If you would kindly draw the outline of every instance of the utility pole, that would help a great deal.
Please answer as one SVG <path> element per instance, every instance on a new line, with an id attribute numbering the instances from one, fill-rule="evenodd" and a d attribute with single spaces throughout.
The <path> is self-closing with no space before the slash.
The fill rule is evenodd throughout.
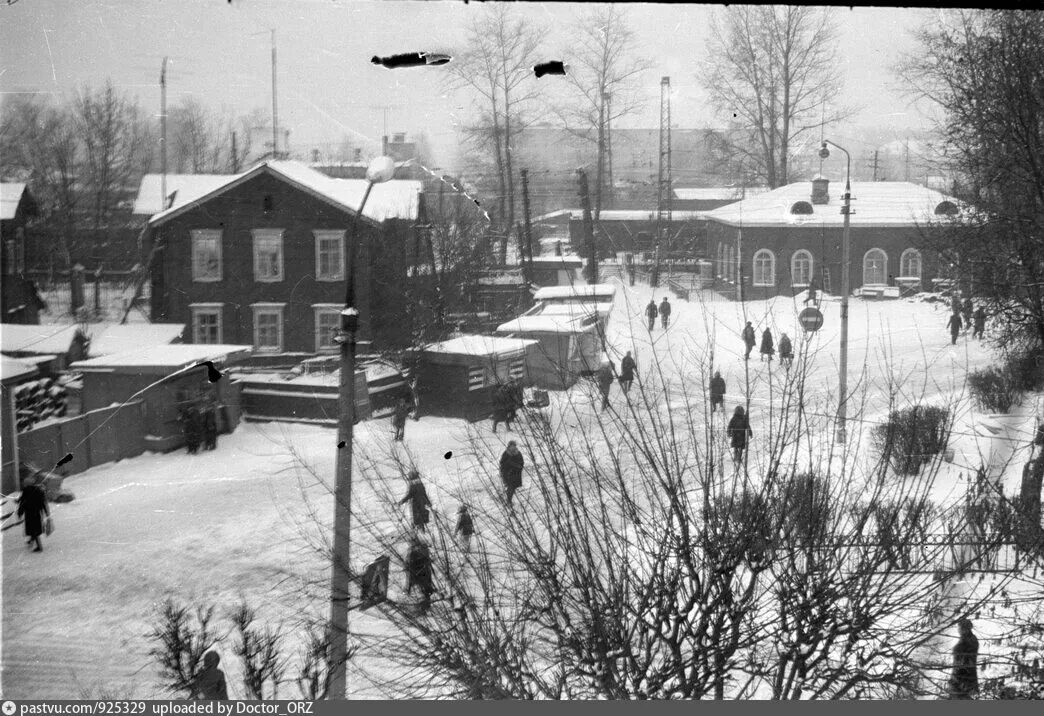
<path id="1" fill-rule="evenodd" d="M 879 152 L 880 150 L 875 149 L 874 152 L 872 167 L 873 171 L 873 181 L 876 182 L 878 181 Z"/>
<path id="2" fill-rule="evenodd" d="M 167 121 L 166 98 L 166 70 L 168 58 L 165 56 L 162 63 L 160 81 L 161 91 L 161 194 L 160 211 L 166 210 L 167 198 L 166 176 L 167 170 L 167 144 L 166 135 Z"/>
<path id="3" fill-rule="evenodd" d="M 233 174 L 239 174 L 239 165 L 237 147 L 237 136 L 234 130 L 231 133 L 231 158 L 230 167 Z"/>
<path id="4" fill-rule="evenodd" d="M 583 169 L 577 169 L 581 204 L 583 212 L 583 228 L 588 257 L 588 285 L 598 284 L 598 273 L 597 252 L 594 239 L 593 226 L 586 173 Z"/>
<path id="5" fill-rule="evenodd" d="M 271 53 L 272 75 L 272 138 L 273 143 L 272 156 L 273 159 L 278 159 L 278 126 L 277 103 L 277 77 L 276 34 L 276 30 L 271 28 Z"/>
<path id="6" fill-rule="evenodd" d="M 611 137 L 611 94 L 607 92 L 603 96 L 606 109 L 605 124 L 606 122 L 606 151 L 608 167 L 607 204 L 610 209 L 614 207 L 614 197 L 615 187 L 613 177 L 612 146 Z"/>
<path id="7" fill-rule="evenodd" d="M 659 286 L 660 259 L 665 233 L 669 231 L 671 220 L 671 152 L 670 127 L 670 78 L 664 75 L 661 79 L 661 92 L 659 146 L 659 169 L 658 173 L 656 239 L 654 265 L 649 284 L 654 287 Z"/>
<path id="8" fill-rule="evenodd" d="M 522 188 L 524 231 L 523 254 L 526 265 L 525 275 L 527 284 L 533 280 L 533 274 L 532 229 L 531 224 L 528 179 L 528 169 L 520 169 Z"/>
<path id="9" fill-rule="evenodd" d="M 594 221 L 599 221 L 602 203 L 602 195 L 604 180 L 605 154 L 605 93 L 600 94 L 597 142 L 597 153 L 595 202 L 594 215 Z"/>

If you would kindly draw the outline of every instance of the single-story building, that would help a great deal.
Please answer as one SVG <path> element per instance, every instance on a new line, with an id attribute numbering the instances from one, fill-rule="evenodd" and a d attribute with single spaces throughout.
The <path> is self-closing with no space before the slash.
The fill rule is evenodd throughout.
<path id="1" fill-rule="evenodd" d="M 601 211 L 599 218 L 593 225 L 596 250 L 599 258 L 608 258 L 620 252 L 652 252 L 656 246 L 657 212 L 654 208 L 634 210 L 614 209 Z M 705 235 L 705 223 L 702 211 L 674 210 L 666 226 L 661 248 L 664 256 L 679 254 L 691 255 L 699 246 Z M 564 209 L 537 217 L 534 221 L 554 224 L 567 218 L 571 249 L 585 259 L 588 252 L 584 231 L 583 212 L 579 209 Z"/>
<path id="2" fill-rule="evenodd" d="M 69 367 L 83 374 L 82 411 L 86 412 L 133 399 L 143 400 L 146 432 L 146 449 L 154 451 L 172 450 L 184 444 L 184 438 L 179 420 L 179 408 L 190 402 L 216 401 L 218 407 L 218 428 L 220 432 L 229 432 L 237 425 L 240 403 L 237 390 L 232 387 L 226 367 L 237 363 L 250 355 L 253 347 L 244 345 L 222 345 L 175 344 L 156 346 L 75 362 Z M 212 382 L 207 361 L 221 372 L 218 380 Z"/>
<path id="3" fill-rule="evenodd" d="M 536 341 L 537 345 L 530 350 L 527 360 L 529 382 L 538 387 L 549 389 L 564 389 L 574 384 L 581 376 L 590 374 L 608 363 L 603 347 L 603 333 L 597 312 L 579 316 L 567 315 L 524 315 L 496 327 L 496 334 L 508 337 Z"/>
<path id="4" fill-rule="evenodd" d="M 538 341 L 533 340 L 477 335 L 466 335 L 429 345 L 419 351 L 415 358 L 417 386 L 422 414 L 462 417 L 470 421 L 482 420 L 490 416 L 494 389 L 512 379 L 523 385 L 530 384 L 529 364 Z"/>
<path id="5" fill-rule="evenodd" d="M 182 342 L 185 324 L 145 323 L 130 323 L 128 324 L 101 324 L 91 325 L 88 352 L 90 358 L 127 352 L 151 346 L 167 345 Z"/>
<path id="6" fill-rule="evenodd" d="M 835 294 L 840 293 L 843 226 L 843 185 L 832 187 L 828 179 L 819 175 L 811 183 L 799 182 L 772 190 L 706 213 L 709 257 L 715 264 L 716 288 L 729 296 L 740 297 L 751 299 L 798 293 L 807 289 L 814 277 L 819 288 Z M 850 221 L 850 263 L 849 280 L 853 293 L 877 297 L 889 292 L 898 295 L 898 286 L 913 290 L 927 288 L 940 269 L 936 255 L 922 248 L 924 232 L 927 226 L 956 221 L 965 209 L 960 202 L 937 191 L 907 182 L 853 182 Z"/>
<path id="7" fill-rule="evenodd" d="M 52 376 L 65 369 L 73 362 L 87 358 L 88 339 L 76 324 L 55 325 L 31 325 L 3 324 L 0 328 L 0 353 L 37 365 L 43 375 Z"/>
<path id="8" fill-rule="evenodd" d="M 2 493 L 9 494 L 20 489 L 18 467 L 20 459 L 18 445 L 17 420 L 15 404 L 14 389 L 19 383 L 34 379 L 39 373 L 35 365 L 5 356 L 0 356 L 0 408 L 3 412 L 0 421 L 2 428 L 2 484 Z"/>
<path id="9" fill-rule="evenodd" d="M 533 283 L 539 286 L 569 286 L 575 283 L 581 283 L 583 279 L 580 274 L 583 264 L 582 259 L 575 255 L 568 255 L 552 256 L 543 255 L 532 258 L 532 273 L 531 278 Z"/>

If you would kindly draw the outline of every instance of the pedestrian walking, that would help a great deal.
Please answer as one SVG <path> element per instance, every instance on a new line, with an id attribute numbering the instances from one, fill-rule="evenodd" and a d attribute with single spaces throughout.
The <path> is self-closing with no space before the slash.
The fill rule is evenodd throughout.
<path id="1" fill-rule="evenodd" d="M 645 310 L 646 315 L 648 319 L 648 331 L 653 332 L 655 325 L 655 321 L 659 312 L 654 299 L 651 299 Z"/>
<path id="2" fill-rule="evenodd" d="M 958 312 L 954 310 L 947 324 L 951 335 L 951 345 L 955 345 L 962 326 L 961 318 Z"/>
<path id="3" fill-rule="evenodd" d="M 475 532 L 473 519 L 466 504 L 461 504 L 458 509 L 458 517 L 455 529 L 455 533 L 459 536 L 461 543 L 462 550 L 466 553 L 470 552 L 470 545 L 471 539 Z"/>
<path id="4" fill-rule="evenodd" d="M 217 436 L 218 432 L 217 421 L 217 413 L 216 406 L 212 401 L 208 401 L 203 409 L 202 420 L 203 443 L 204 450 L 215 450 L 217 446 Z"/>
<path id="5" fill-rule="evenodd" d="M 672 311 L 672 307 L 666 295 L 662 300 L 659 306 L 659 314 L 661 318 L 661 324 L 663 329 L 667 328 L 669 323 L 669 319 Z"/>
<path id="6" fill-rule="evenodd" d="M 408 383 L 412 400 L 412 419 L 415 421 L 419 421 L 420 417 L 420 405 L 418 383 L 418 377 L 415 373 L 410 379 Z"/>
<path id="7" fill-rule="evenodd" d="M 817 295 L 817 285 L 815 277 L 812 277 L 808 285 L 807 292 L 807 296 L 802 305 L 807 305 L 811 302 L 814 306 L 818 306 Z"/>
<path id="8" fill-rule="evenodd" d="M 400 506 L 409 502 L 413 526 L 418 529 L 424 530 L 430 518 L 429 508 L 431 504 L 418 471 L 414 468 L 408 475 L 408 489 L 406 494 L 399 502 Z"/>
<path id="9" fill-rule="evenodd" d="M 779 343 L 779 353 L 781 362 L 788 371 L 791 366 L 793 361 L 793 349 L 791 340 L 787 334 L 783 333 L 781 336 Z"/>
<path id="10" fill-rule="evenodd" d="M 627 351 L 621 363 L 619 380 L 622 390 L 626 395 L 629 391 L 632 383 L 634 379 L 634 375 L 636 370 L 636 363 L 630 351 Z"/>
<path id="11" fill-rule="evenodd" d="M 197 406 L 193 403 L 189 403 L 179 410 L 179 420 L 181 423 L 188 454 L 197 454 L 200 445 L 203 441 L 203 419 Z"/>
<path id="12" fill-rule="evenodd" d="M 762 335 L 760 348 L 760 352 L 763 361 L 767 359 L 770 363 L 775 352 L 773 338 L 769 328 L 767 326 Z"/>
<path id="13" fill-rule="evenodd" d="M 725 381 L 720 374 L 720 371 L 716 371 L 710 382 L 710 391 L 711 411 L 714 412 L 719 405 L 724 412 L 724 397 L 726 390 L 726 385 Z"/>
<path id="14" fill-rule="evenodd" d="M 514 403 L 514 398 L 508 385 L 503 384 L 494 387 L 492 394 L 492 431 L 496 434 L 498 424 L 502 422 L 506 425 L 507 429 L 511 430 L 511 424 L 514 418 L 516 410 Z"/>
<path id="15" fill-rule="evenodd" d="M 961 310 L 963 325 L 966 332 L 971 327 L 972 323 L 972 318 L 974 311 L 974 306 L 972 298 L 970 296 L 965 298 L 962 303 Z"/>
<path id="16" fill-rule="evenodd" d="M 750 321 L 748 321 L 742 331 L 742 336 L 746 349 L 744 357 L 744 360 L 749 360 L 749 356 L 756 343 L 756 336 L 752 325 Z"/>
<path id="17" fill-rule="evenodd" d="M 613 374 L 612 363 L 608 366 L 604 366 L 599 370 L 597 378 L 599 391 L 602 397 L 601 409 L 604 410 L 608 408 L 610 404 L 610 394 L 613 381 Z"/>
<path id="18" fill-rule="evenodd" d="M 382 555 L 366 567 L 361 580 L 360 608 L 367 608 L 383 602 L 387 599 L 387 593 L 389 576 L 390 558 L 386 555 Z"/>
<path id="19" fill-rule="evenodd" d="M 958 621 L 959 638 L 953 649 L 953 669 L 949 684 L 949 694 L 951 699 L 969 700 L 978 692 L 977 661 L 979 647 L 978 640 L 972 629 L 973 625 L 970 619 L 963 618 Z"/>
<path id="20" fill-rule="evenodd" d="M 224 672 L 218 667 L 220 656 L 216 651 L 210 650 L 203 655 L 203 669 L 196 677 L 193 682 L 193 690 L 198 700 L 228 700 L 226 680 Z"/>
<path id="21" fill-rule="evenodd" d="M 421 592 L 422 598 L 419 608 L 421 613 L 426 613 L 430 607 L 432 595 L 434 591 L 431 556 L 429 547 L 417 534 L 411 538 L 411 542 L 406 560 L 407 582 L 407 595 L 411 594 L 414 587 L 418 587 Z"/>
<path id="22" fill-rule="evenodd" d="M 522 471 L 524 467 L 524 458 L 517 446 L 516 441 L 509 441 L 500 461 L 500 474 L 506 490 L 507 504 L 511 507 L 515 491 L 522 486 Z"/>
<path id="23" fill-rule="evenodd" d="M 392 421 L 393 427 L 395 431 L 394 436 L 394 441 L 403 441 L 406 421 L 410 411 L 410 407 L 404 398 L 400 398 L 397 402 L 393 412 Z"/>
<path id="24" fill-rule="evenodd" d="M 972 317 L 973 323 L 973 329 L 972 336 L 973 338 L 977 337 L 981 340 L 983 336 L 986 318 L 986 314 L 982 306 L 980 305 L 975 310 Z"/>
<path id="25" fill-rule="evenodd" d="M 23 518 L 24 533 L 27 537 L 27 545 L 35 545 L 33 552 L 42 552 L 42 546 L 40 537 L 49 525 L 51 519 L 45 490 L 43 484 L 44 472 L 38 471 L 27 478 L 18 501 L 17 515 Z"/>
<path id="26" fill-rule="evenodd" d="M 743 455 L 747 448 L 749 440 L 752 436 L 752 431 L 749 422 L 749 418 L 745 413 L 743 406 L 737 406 L 727 428 L 733 453 L 734 461 L 737 465 L 742 461 Z"/>

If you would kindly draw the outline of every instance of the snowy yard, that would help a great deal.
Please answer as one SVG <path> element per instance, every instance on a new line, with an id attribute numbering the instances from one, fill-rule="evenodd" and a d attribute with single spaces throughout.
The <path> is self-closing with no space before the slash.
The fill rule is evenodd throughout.
<path id="1" fill-rule="evenodd" d="M 327 606 L 317 597 L 310 606 L 300 596 L 329 578 L 329 566 L 313 546 L 324 537 L 311 511 L 325 524 L 333 508 L 329 493 L 301 463 L 326 480 L 333 474 L 336 433 L 331 429 L 276 423 L 244 423 L 212 453 L 148 455 L 93 469 L 65 481 L 76 500 L 52 507 L 57 529 L 40 555 L 27 551 L 19 528 L 3 532 L 3 692 L 7 698 L 76 697 L 100 692 L 159 698 L 156 674 L 146 637 L 158 607 L 168 595 L 185 602 L 206 601 L 232 608 L 242 594 L 268 621 L 286 623 L 306 613 L 325 616 Z M 742 304 L 716 299 L 705 304 L 675 300 L 671 328 L 646 331 L 642 309 L 654 294 L 658 302 L 667 291 L 620 287 L 607 332 L 617 366 L 624 350 L 634 350 L 643 381 L 655 370 L 680 391 L 701 396 L 706 377 L 696 366 L 711 352 L 727 383 L 726 410 L 743 402 L 744 364 L 739 333 L 746 319 L 752 321 L 758 333 L 769 324 L 777 341 L 784 330 L 794 340 L 795 352 L 815 354 L 808 385 L 811 402 L 828 418 L 836 408 L 839 303 L 824 302 L 825 327 L 808 340 L 806 349 L 796 320 L 801 300 L 780 299 Z M 972 412 L 962 394 L 965 374 L 992 361 L 987 349 L 963 336 L 951 347 L 945 305 L 911 300 L 871 302 L 852 300 L 850 314 L 849 387 L 858 395 L 848 415 L 870 424 L 887 416 L 888 383 L 899 386 L 900 403 L 925 401 L 946 404 L 961 398 L 953 438 L 956 459 L 941 473 L 936 495 L 941 502 L 964 494 L 960 481 L 978 462 Z M 465 495 L 473 505 L 491 500 L 482 470 L 475 470 L 474 437 L 486 441 L 490 453 L 499 453 L 509 434 L 490 435 L 487 424 L 427 417 L 406 426 L 406 447 L 425 478 L 435 510 L 448 518 Z M 353 534 L 355 566 L 373 553 L 366 529 L 398 530 L 377 494 L 403 492 L 401 477 L 390 469 L 385 484 L 357 484 L 354 501 L 370 523 Z M 748 365 L 755 450 L 784 374 L 777 361 L 761 364 L 755 350 Z M 361 450 L 373 455 L 391 452 L 389 421 L 377 419 L 361 424 L 355 435 Z M 593 418 L 598 407 L 589 383 L 583 380 L 566 395 L 552 395 L 552 411 L 561 411 L 568 396 L 582 409 L 564 421 Z M 385 696 L 350 666 L 349 682 L 356 697 Z M 242 693 L 229 643 L 220 646 L 232 696 Z M 384 628 L 377 616 L 352 614 L 353 629 L 377 632 Z M 402 575 L 392 569 L 393 592 L 402 589 Z M 284 698 L 297 693 L 290 683 L 280 690 Z M 624 400 L 616 385 L 611 400 Z"/>

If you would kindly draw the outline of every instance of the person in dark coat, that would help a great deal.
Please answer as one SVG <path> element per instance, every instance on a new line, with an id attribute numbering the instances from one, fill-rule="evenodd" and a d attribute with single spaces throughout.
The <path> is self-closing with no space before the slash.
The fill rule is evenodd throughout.
<path id="1" fill-rule="evenodd" d="M 419 402 L 418 376 L 414 375 L 410 379 L 408 383 L 411 395 L 413 405 L 412 406 L 413 413 L 412 417 L 414 421 L 419 421 L 420 415 Z"/>
<path id="2" fill-rule="evenodd" d="M 966 618 L 961 618 L 958 623 L 960 636 L 953 649 L 953 670 L 949 683 L 950 699 L 971 699 L 978 692 L 977 661 L 979 647 L 978 640 L 972 630 L 972 621 Z"/>
<path id="3" fill-rule="evenodd" d="M 723 402 L 726 391 L 726 385 L 725 381 L 720 374 L 720 371 L 716 371 L 710 382 L 710 390 L 711 412 L 716 411 L 719 405 L 724 410 Z"/>
<path id="4" fill-rule="evenodd" d="M 498 424 L 503 422 L 509 431 L 515 415 L 516 409 L 514 405 L 514 398 L 508 385 L 498 385 L 494 387 L 492 394 L 492 431 L 496 433 Z"/>
<path id="5" fill-rule="evenodd" d="M 950 330 L 951 338 L 951 345 L 955 345 L 962 326 L 961 318 L 958 312 L 954 311 L 951 316 L 947 324 L 948 329 Z"/>
<path id="6" fill-rule="evenodd" d="M 763 331 L 760 348 L 760 353 L 763 360 L 767 359 L 770 363 L 775 352 L 773 338 L 769 328 L 767 328 Z"/>
<path id="7" fill-rule="evenodd" d="M 737 406 L 727 428 L 734 457 L 734 462 L 738 464 L 742 461 L 743 455 L 747 448 L 749 438 L 752 437 L 752 432 L 749 422 L 749 418 L 746 414 L 742 406 Z"/>
<path id="8" fill-rule="evenodd" d="M 756 338 L 754 330 L 750 321 L 748 321 L 742 331 L 742 335 L 746 348 L 744 360 L 749 360 L 749 356 L 756 343 Z"/>
<path id="9" fill-rule="evenodd" d="M 974 305 L 970 296 L 965 298 L 963 302 L 962 301 L 961 311 L 964 329 L 966 330 L 971 327 L 974 310 Z"/>
<path id="10" fill-rule="evenodd" d="M 512 503 L 515 491 L 522 486 L 522 472 L 524 465 L 524 458 L 517 446 L 516 442 L 512 440 L 508 444 L 500 460 L 500 475 L 506 489 L 506 497 L 509 507 Z"/>
<path id="11" fill-rule="evenodd" d="M 655 302 L 654 299 L 650 299 L 650 301 L 646 308 L 645 312 L 648 319 L 648 329 L 651 333 L 655 326 L 655 321 L 659 311 Z"/>
<path id="12" fill-rule="evenodd" d="M 208 401 L 202 412 L 202 422 L 203 444 L 204 450 L 215 450 L 217 445 L 217 436 L 218 432 L 217 423 L 217 411 L 214 403 Z"/>
<path id="13" fill-rule="evenodd" d="M 46 493 L 42 484 L 43 472 L 37 472 L 29 478 L 23 486 L 18 502 L 17 515 L 23 518 L 24 531 L 29 545 L 35 545 L 33 552 L 42 552 L 42 547 L 40 537 L 44 530 L 44 518 L 50 519 L 49 506 L 48 508 Z"/>
<path id="14" fill-rule="evenodd" d="M 400 398 L 397 403 L 394 410 L 392 421 L 395 430 L 394 441 L 404 441 L 404 432 L 406 421 L 410 411 L 410 407 L 404 398 Z"/>
<path id="15" fill-rule="evenodd" d="M 666 329 L 668 326 L 672 308 L 666 296 L 665 296 L 659 306 L 659 314 L 661 318 L 661 322 L 662 328 Z"/>
<path id="16" fill-rule="evenodd" d="M 360 608 L 367 608 L 386 601 L 387 595 L 390 561 L 390 557 L 383 555 L 367 566 L 361 579 Z"/>
<path id="17" fill-rule="evenodd" d="M 627 351 L 621 363 L 619 382 L 624 393 L 627 394 L 634 379 L 634 375 L 636 368 L 636 364 L 635 360 L 632 356 L 630 351 Z"/>
<path id="18" fill-rule="evenodd" d="M 193 689 L 198 699 L 203 700 L 228 700 L 227 687 L 224 673 L 218 666 L 221 657 L 214 650 L 205 653 L 203 659 L 204 668 L 196 677 L 193 683 Z"/>
<path id="19" fill-rule="evenodd" d="M 986 314 L 982 306 L 978 306 L 975 310 L 972 316 L 973 324 L 972 338 L 978 337 L 981 340 L 983 336 L 986 318 Z"/>
<path id="20" fill-rule="evenodd" d="M 779 351 L 781 363 L 789 370 L 793 361 L 793 349 L 791 341 L 789 337 L 786 333 L 783 333 L 779 342 Z"/>
<path id="21" fill-rule="evenodd" d="M 461 545 L 464 552 L 470 552 L 470 547 L 471 537 L 475 532 L 473 519 L 467 506 L 462 504 L 458 509 L 458 519 L 455 528 L 455 534 L 459 535 L 461 541 Z"/>
<path id="22" fill-rule="evenodd" d="M 613 381 L 613 370 L 611 366 L 605 366 L 600 369 L 598 373 L 597 379 L 599 391 L 602 397 L 601 409 L 604 410 L 608 408 L 610 404 L 610 394 Z"/>
<path id="23" fill-rule="evenodd" d="M 411 594 L 414 586 L 420 589 L 422 596 L 422 601 L 419 606 L 422 613 L 426 613 L 430 607 L 432 593 L 434 592 L 431 555 L 430 550 L 423 540 L 415 535 L 412 539 L 406 561 L 407 581 L 407 595 Z"/>
<path id="24" fill-rule="evenodd" d="M 418 470 L 411 470 L 408 479 L 408 490 L 406 494 L 398 504 L 410 503 L 413 526 L 419 529 L 425 529 L 430 517 L 429 508 L 431 504 L 420 476 Z"/>
<path id="25" fill-rule="evenodd" d="M 197 454 L 200 445 L 203 441 L 203 419 L 197 406 L 191 403 L 182 407 L 179 411 L 179 419 L 182 425 L 183 433 L 185 438 L 188 454 Z"/>

